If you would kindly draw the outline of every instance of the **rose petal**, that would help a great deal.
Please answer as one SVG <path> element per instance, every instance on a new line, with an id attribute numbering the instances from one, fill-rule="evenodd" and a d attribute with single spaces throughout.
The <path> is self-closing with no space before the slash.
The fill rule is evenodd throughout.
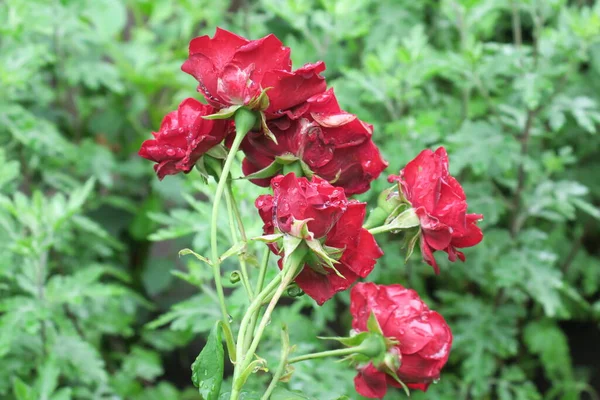
<path id="1" fill-rule="evenodd" d="M 356 392 L 363 396 L 369 398 L 381 399 L 387 394 L 387 383 L 386 374 L 377 370 L 371 363 L 367 366 L 359 370 L 354 380 Z"/>
<path id="2" fill-rule="evenodd" d="M 272 87 L 268 92 L 270 104 L 265 112 L 268 118 L 277 118 L 282 116 L 286 110 L 290 109 L 304 102 L 312 96 L 324 92 L 326 88 L 326 83 L 320 73 L 325 70 L 325 64 L 321 61 L 314 64 L 307 64 L 293 72 L 281 70 L 275 70 L 267 71 L 262 79 L 261 83 L 263 88 Z"/>

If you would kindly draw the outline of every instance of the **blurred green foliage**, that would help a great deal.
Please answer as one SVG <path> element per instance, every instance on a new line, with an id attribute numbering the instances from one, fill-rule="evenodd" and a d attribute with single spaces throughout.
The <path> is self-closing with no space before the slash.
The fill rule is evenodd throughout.
<path id="1" fill-rule="evenodd" d="M 135 156 L 141 142 L 159 127 L 161 118 L 185 97 L 196 96 L 194 79 L 179 71 L 191 37 L 213 33 L 217 25 L 254 39 L 273 32 L 291 49 L 295 65 L 322 59 L 327 63 L 326 75 L 344 108 L 375 126 L 375 138 L 394 173 L 424 148 L 445 144 L 450 154 L 452 171 L 463 183 L 472 212 L 484 214 L 485 242 L 466 252 L 468 262 L 451 265 L 437 255 L 443 272 L 437 277 L 416 255 L 405 265 L 397 236 L 379 239 L 386 254 L 369 279 L 382 283 L 401 283 L 417 290 L 431 306 L 445 316 L 455 334 L 454 348 L 441 380 L 425 394 L 414 393 L 415 399 L 564 399 L 595 398 L 600 378 L 593 352 L 598 352 L 600 305 L 600 224 L 600 134 L 600 2 L 556 0 L 262 0 L 258 1 L 158 0 L 4 0 L 0 10 L 0 399 L 198 399 L 189 368 L 219 314 L 208 270 L 192 257 L 177 259 L 177 251 L 187 246 L 202 254 L 207 246 L 208 209 L 215 182 L 203 185 L 196 173 L 157 180 L 149 163 Z M 307 297 L 287 301 L 276 311 L 271 328 L 286 322 L 298 354 L 326 349 L 330 344 L 315 337 L 348 333 L 347 292 L 319 308 Z M 355 398 L 353 372 L 333 359 L 298 363 L 288 388 L 317 399 Z M 253 201 L 264 189 L 240 184 L 236 188 L 249 236 L 261 233 Z M 233 323 L 238 323 L 247 301 L 237 284 L 227 284 Z M 278 329 L 269 328 L 259 354 L 275 365 L 279 352 Z M 372 202 L 387 185 L 383 176 L 362 199 Z M 258 373 L 255 391 L 260 392 L 269 375 Z M 280 389 L 272 398 L 290 399 L 292 394 Z M 235 268 L 234 260 L 225 261 L 226 274 Z M 390 392 L 387 399 L 401 398 L 400 392 Z M 226 242 L 229 231 L 219 232 Z"/>

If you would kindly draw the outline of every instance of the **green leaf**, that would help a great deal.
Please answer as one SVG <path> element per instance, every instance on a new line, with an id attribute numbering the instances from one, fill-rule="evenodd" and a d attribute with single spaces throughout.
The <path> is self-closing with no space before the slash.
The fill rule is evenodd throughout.
<path id="1" fill-rule="evenodd" d="M 549 380 L 566 380 L 571 378 L 573 373 L 571 366 L 571 362 L 570 351 L 567 339 L 565 335 L 555 322 L 549 319 L 544 319 L 537 321 L 533 321 L 527 324 L 524 330 L 524 340 L 527 347 L 531 352 L 538 355 L 542 361 L 542 365 Z"/>
<path id="2" fill-rule="evenodd" d="M 180 257 L 186 255 L 190 255 L 190 254 L 197 258 L 199 260 L 209 265 L 212 265 L 212 262 L 208 259 L 196 253 L 190 249 L 187 248 L 180 250 L 179 253 L 178 253 Z"/>
<path id="3" fill-rule="evenodd" d="M 318 337 L 319 339 L 324 340 L 334 340 L 339 342 L 348 347 L 354 347 L 360 345 L 365 339 L 372 334 L 369 332 L 362 332 L 353 336 L 347 337 Z"/>
<path id="4" fill-rule="evenodd" d="M 86 2 L 86 8 L 85 15 L 92 21 L 96 28 L 96 31 L 102 40 L 109 40 L 120 32 L 125 26 L 127 19 L 127 11 L 123 2 L 119 0 L 96 0 Z"/>
<path id="5" fill-rule="evenodd" d="M 56 389 L 58 385 L 58 381 L 60 373 L 60 370 L 54 357 L 50 356 L 44 363 L 39 373 L 38 381 L 36 383 L 40 398 L 44 399 L 48 399 L 51 395 Z"/>
<path id="6" fill-rule="evenodd" d="M 247 175 L 242 178 L 244 179 L 260 179 L 269 178 L 274 176 L 278 174 L 282 169 L 283 165 L 276 160 L 275 160 L 266 167 L 260 170 L 253 173 Z"/>
<path id="7" fill-rule="evenodd" d="M 252 392 L 248 391 L 241 391 L 239 395 L 239 400 L 261 400 L 261 394 L 253 391 Z M 229 400 L 231 396 L 231 392 L 227 392 L 222 394 L 219 398 L 219 400 Z"/>
<path id="8" fill-rule="evenodd" d="M 17 400 L 37 400 L 38 396 L 35 393 L 35 391 L 20 379 L 16 376 L 13 380 L 13 393 L 16 399 Z"/>
<path id="9" fill-rule="evenodd" d="M 237 110 L 244 106 L 240 105 L 233 105 L 226 108 L 220 109 L 217 113 L 209 115 L 203 116 L 202 118 L 209 120 L 229 119 L 233 117 Z"/>
<path id="10" fill-rule="evenodd" d="M 194 386 L 198 387 L 201 396 L 203 400 L 214 400 L 218 399 L 223 379 L 224 365 L 224 351 L 218 322 L 214 326 L 207 340 L 206 344 L 192 365 L 192 381 Z"/>
<path id="11" fill-rule="evenodd" d="M 305 395 L 300 392 L 295 391 L 291 391 L 280 387 L 277 387 L 273 392 L 269 400 L 316 400 L 315 398 L 311 397 Z"/>
<path id="12" fill-rule="evenodd" d="M 241 254 L 245 249 L 246 247 L 246 243 L 242 242 L 238 242 L 231 247 L 224 253 L 221 255 L 220 260 L 222 261 L 229 257 L 233 255 Z"/>

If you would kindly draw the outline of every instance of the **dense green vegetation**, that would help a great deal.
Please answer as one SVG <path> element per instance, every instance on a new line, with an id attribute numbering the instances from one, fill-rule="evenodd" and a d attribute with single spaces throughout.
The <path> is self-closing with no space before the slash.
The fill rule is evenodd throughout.
<path id="1" fill-rule="evenodd" d="M 180 71 L 191 37 L 213 33 L 217 25 L 253 39 L 273 32 L 290 48 L 296 66 L 322 58 L 327 64 L 325 74 L 344 108 L 375 126 L 374 139 L 391 165 L 386 172 L 395 173 L 424 148 L 444 145 L 449 150 L 451 171 L 464 185 L 472 212 L 483 213 L 484 242 L 465 252 L 468 261 L 451 265 L 439 255 L 442 274 L 438 276 L 415 255 L 406 264 L 397 238 L 377 237 L 385 252 L 370 278 L 380 283 L 399 283 L 416 289 L 428 304 L 445 316 L 454 333 L 454 347 L 441 381 L 424 393 L 413 393 L 415 399 L 565 399 L 596 398 L 600 382 L 597 360 L 600 310 L 600 134 L 600 2 L 556 0 L 262 0 L 258 1 L 160 0 L 5 0 L 0 5 L 0 399 L 197 399 L 198 393 L 191 383 L 190 367 L 219 315 L 209 269 L 190 256 L 178 258 L 178 250 L 188 247 L 201 254 L 207 250 L 210 202 L 216 183 L 204 184 L 195 171 L 157 180 L 149 162 L 136 156 L 139 146 L 183 98 L 195 95 L 196 80 Z M 343 293 L 320 308 L 308 296 L 287 300 L 275 313 L 259 353 L 275 366 L 279 353 L 280 321 L 287 323 L 292 341 L 302 353 L 327 349 L 332 344 L 315 338 L 349 332 L 348 293 Z M 288 386 L 312 399 L 357 398 L 353 385 L 354 371 L 333 359 L 298 363 Z M 237 194 L 249 236 L 262 233 L 253 200 L 267 189 L 247 186 Z M 237 324 L 247 301 L 240 286 L 227 280 L 236 263 L 225 261 L 225 278 L 233 324 Z M 364 200 L 375 206 L 375 194 L 388 186 L 384 174 Z M 255 390 L 268 382 L 269 374 L 258 371 Z M 223 212 L 222 237 L 231 234 Z M 403 398 L 398 390 L 385 398 Z"/>

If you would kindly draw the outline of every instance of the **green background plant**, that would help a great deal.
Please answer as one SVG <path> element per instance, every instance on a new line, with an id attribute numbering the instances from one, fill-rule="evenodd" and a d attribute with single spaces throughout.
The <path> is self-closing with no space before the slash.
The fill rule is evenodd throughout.
<path id="1" fill-rule="evenodd" d="M 374 138 L 395 173 L 424 147 L 447 146 L 452 173 L 463 183 L 472 212 L 484 214 L 485 239 L 479 246 L 466 250 L 467 262 L 450 265 L 438 254 L 442 272 L 438 277 L 416 255 L 405 265 L 398 237 L 377 236 L 386 253 L 369 279 L 382 283 L 401 283 L 417 290 L 430 306 L 445 316 L 455 335 L 454 348 L 440 382 L 415 399 L 592 399 L 600 386 L 597 355 L 599 350 L 600 205 L 600 5 L 589 1 L 543 0 L 512 1 L 508 0 L 263 0 L 259 1 L 73 0 L 6 0 L 0 4 L 0 399 L 195 399 L 199 394 L 192 386 L 190 367 L 220 315 L 209 268 L 190 256 L 178 258 L 178 250 L 188 247 L 203 255 L 209 254 L 208 232 L 214 181 L 204 185 L 196 172 L 156 180 L 149 162 L 135 156 L 139 146 L 183 98 L 196 95 L 194 79 L 180 71 L 189 40 L 221 26 L 253 39 L 274 32 L 292 51 L 295 66 L 322 58 L 328 66 L 325 74 L 344 108 L 375 126 Z M 279 328 L 284 321 L 299 355 L 332 347 L 315 337 L 347 334 L 350 322 L 347 292 L 318 308 L 307 296 L 287 300 L 275 311 L 259 353 L 274 367 L 279 356 Z M 333 359 L 299 362 L 287 388 L 279 388 L 271 398 L 354 399 L 353 372 Z M 234 189 L 250 237 L 261 234 L 253 202 L 265 189 L 238 185 Z M 224 261 L 224 277 L 232 323 L 238 324 L 247 302 L 242 288 L 226 278 L 238 265 L 233 257 Z M 382 176 L 362 199 L 375 205 L 376 193 L 388 186 Z M 260 371 L 252 381 L 260 393 L 270 376 Z M 225 243 L 230 234 L 223 210 L 220 235 Z M 390 391 L 389 400 L 404 395 Z M 259 261 L 249 258 L 251 269 Z"/>

